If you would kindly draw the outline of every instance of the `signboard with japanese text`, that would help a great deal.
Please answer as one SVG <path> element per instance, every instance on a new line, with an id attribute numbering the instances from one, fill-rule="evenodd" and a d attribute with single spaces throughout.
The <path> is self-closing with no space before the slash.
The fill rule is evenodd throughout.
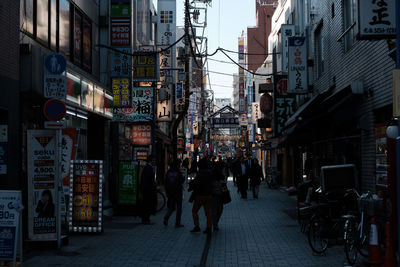
<path id="1" fill-rule="evenodd" d="M 276 81 L 275 85 L 274 100 L 273 110 L 274 108 L 275 130 L 275 137 L 281 134 L 286 122 L 289 117 L 293 115 L 296 110 L 296 99 L 295 95 L 287 95 L 287 75 L 276 75 L 274 79 Z"/>
<path id="2" fill-rule="evenodd" d="M 137 202 L 138 178 L 138 163 L 131 161 L 119 161 L 119 165 L 118 196 L 118 204 L 125 205 L 135 205 Z"/>
<path id="3" fill-rule="evenodd" d="M 111 45 L 114 46 L 130 46 L 131 42 L 130 41 L 131 38 L 130 33 L 131 32 L 130 17 L 113 17 L 109 20 L 111 20 Z"/>
<path id="4" fill-rule="evenodd" d="M 159 69 L 160 69 L 158 53 L 151 52 L 137 51 L 133 57 L 133 81 L 159 81 Z"/>
<path id="5" fill-rule="evenodd" d="M 72 207 L 69 212 L 69 230 L 76 232 L 101 232 L 102 202 L 103 165 L 103 161 L 91 160 L 76 160 L 71 161 L 70 188 L 70 198 Z"/>
<path id="6" fill-rule="evenodd" d="M 77 140 L 78 136 L 78 130 L 75 128 L 68 128 L 62 129 L 61 150 L 61 173 L 63 190 L 65 194 L 69 193 L 70 177 L 70 161 L 74 159 L 75 157 Z"/>
<path id="7" fill-rule="evenodd" d="M 183 83 L 179 82 L 177 82 L 175 88 L 175 111 L 177 112 L 181 112 L 184 110 L 184 106 L 185 102 L 184 97 Z"/>
<path id="8" fill-rule="evenodd" d="M 110 58 L 110 73 L 111 77 L 130 77 L 131 73 L 132 58 L 131 53 L 131 48 L 116 48 L 117 50 L 123 52 L 121 53 L 120 53 L 116 51 L 115 50 L 111 51 Z"/>
<path id="9" fill-rule="evenodd" d="M 147 124 L 135 124 L 133 125 L 132 126 L 132 144 L 135 145 L 151 145 L 152 143 L 152 129 L 151 125 Z"/>
<path id="10" fill-rule="evenodd" d="M 172 71 L 167 69 L 172 68 L 172 53 L 171 48 L 160 53 L 160 82 L 161 84 L 159 90 L 157 102 L 157 121 L 172 121 L 172 116 L 173 98 L 172 100 L 173 92 L 173 84 L 167 81 L 170 76 L 172 80 Z"/>
<path id="11" fill-rule="evenodd" d="M 282 47 L 282 72 L 284 73 L 288 73 L 288 39 L 289 37 L 293 37 L 295 34 L 295 25 L 283 24 L 281 25 Z"/>
<path id="12" fill-rule="evenodd" d="M 158 26 L 157 45 L 169 45 L 175 42 L 176 36 L 176 0 L 159 0 L 157 9 L 159 14 L 158 17 L 159 18 L 157 26 Z"/>
<path id="13" fill-rule="evenodd" d="M 56 188 L 56 164 L 59 160 L 56 151 L 56 146 L 57 142 L 56 131 L 52 130 L 28 130 L 27 134 L 28 156 L 28 204 L 28 226 L 29 238 L 33 240 L 42 239 L 57 239 L 56 224 L 56 210 L 58 206 Z"/>
<path id="14" fill-rule="evenodd" d="M 177 141 L 177 151 L 179 154 L 183 154 L 183 153 L 185 149 L 185 142 L 184 138 L 178 138 Z"/>
<path id="15" fill-rule="evenodd" d="M 238 57 L 239 63 L 242 63 L 243 62 L 245 58 L 244 53 L 244 39 L 243 37 L 239 37 L 238 40 Z"/>
<path id="16" fill-rule="evenodd" d="M 213 128 L 235 128 L 239 127 L 239 118 L 212 118 L 212 122 Z"/>
<path id="17" fill-rule="evenodd" d="M 387 124 L 379 124 L 375 126 L 374 132 L 375 140 L 375 157 L 376 163 L 375 167 L 376 177 L 376 186 L 381 188 L 380 189 L 388 187 L 388 166 L 387 143 L 387 139 L 386 132 Z"/>
<path id="18" fill-rule="evenodd" d="M 47 98 L 54 98 L 61 99 L 65 98 L 66 94 L 66 76 L 64 75 L 46 75 L 45 73 L 44 80 L 44 96 Z"/>
<path id="19" fill-rule="evenodd" d="M 134 87 L 132 90 L 132 107 L 128 108 L 114 108 L 114 112 L 113 121 L 130 122 L 134 122 L 149 121 L 153 119 L 153 87 Z"/>
<path id="20" fill-rule="evenodd" d="M 20 232 L 19 230 L 20 224 L 20 213 L 22 209 L 22 202 L 21 191 L 11 191 L 1 190 L 0 193 L 0 260 L 14 260 L 16 256 L 17 248 L 17 244 L 20 237 L 18 236 Z"/>
<path id="21" fill-rule="evenodd" d="M 146 160 L 149 154 L 150 154 L 150 150 L 149 147 L 134 147 L 133 150 L 133 160 L 136 161 L 142 160 Z"/>
<path id="22" fill-rule="evenodd" d="M 261 113 L 260 104 L 258 103 L 252 103 L 252 123 L 255 124 L 257 123 L 258 119 L 261 119 Z"/>
<path id="23" fill-rule="evenodd" d="M 115 78 L 111 78 L 111 85 L 113 92 L 113 100 L 114 108 L 128 108 L 132 107 L 132 103 L 131 86 L 130 78 L 126 77 L 113 77 Z"/>
<path id="24" fill-rule="evenodd" d="M 288 67 L 289 69 L 288 74 L 289 78 L 288 93 L 299 94 L 308 93 L 307 74 L 307 56 L 306 37 L 289 37 L 288 58 Z"/>
<path id="25" fill-rule="evenodd" d="M 359 22 L 358 24 L 359 28 L 359 35 L 361 39 L 392 39 L 396 38 L 396 0 L 358 0 Z"/>

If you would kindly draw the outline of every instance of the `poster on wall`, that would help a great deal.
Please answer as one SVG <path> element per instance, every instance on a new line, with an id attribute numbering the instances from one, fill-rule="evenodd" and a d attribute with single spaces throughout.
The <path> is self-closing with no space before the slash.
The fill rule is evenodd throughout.
<path id="1" fill-rule="evenodd" d="M 75 160 L 71 161 L 70 186 L 70 198 L 72 202 L 72 207 L 69 212 L 69 230 L 75 232 L 101 232 L 102 226 L 101 220 L 102 214 L 102 200 L 103 166 L 103 161 L 97 160 Z"/>
<path id="2" fill-rule="evenodd" d="M 138 175 L 138 163 L 131 161 L 119 161 L 119 172 L 118 195 L 118 203 L 124 205 L 135 205 L 137 202 L 137 197 Z"/>
<path id="3" fill-rule="evenodd" d="M 0 260 L 15 260 L 20 231 L 19 230 L 21 226 L 20 223 L 20 213 L 23 207 L 21 203 L 22 201 L 21 195 L 21 191 L 11 191 L 1 190 L 0 193 Z"/>
<path id="4" fill-rule="evenodd" d="M 58 194 L 56 190 L 56 164 L 59 160 L 56 151 L 57 138 L 55 130 L 28 130 L 27 134 L 28 170 L 28 196 L 29 202 L 28 211 L 28 230 L 30 239 L 57 239 L 56 224 L 56 213 L 58 206 L 58 201 L 56 201 Z"/>

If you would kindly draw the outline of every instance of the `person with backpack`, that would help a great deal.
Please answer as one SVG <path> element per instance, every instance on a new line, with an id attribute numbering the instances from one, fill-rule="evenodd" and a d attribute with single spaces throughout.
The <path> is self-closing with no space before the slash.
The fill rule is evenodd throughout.
<path id="1" fill-rule="evenodd" d="M 182 207 L 183 193 L 183 184 L 185 180 L 179 169 L 179 162 L 175 159 L 171 165 L 170 169 L 167 172 L 165 178 L 165 186 L 167 198 L 167 206 L 168 210 L 164 217 L 163 222 L 167 227 L 169 218 L 176 209 L 176 216 L 175 227 L 181 227 L 185 226 L 181 224 Z"/>

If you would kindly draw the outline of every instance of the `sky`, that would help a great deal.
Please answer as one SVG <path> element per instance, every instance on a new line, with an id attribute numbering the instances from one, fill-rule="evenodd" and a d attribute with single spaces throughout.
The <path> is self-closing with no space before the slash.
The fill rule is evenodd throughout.
<path id="1" fill-rule="evenodd" d="M 205 35 L 208 39 L 208 54 L 213 53 L 219 47 L 234 51 L 238 51 L 238 37 L 241 36 L 242 31 L 247 32 L 247 27 L 254 27 L 256 23 L 255 12 L 255 0 L 212 0 L 211 7 L 209 5 L 207 11 L 207 26 L 205 31 Z M 214 98 L 232 98 L 232 90 L 233 77 L 230 75 L 223 75 L 210 72 L 211 89 L 214 91 Z M 223 54 L 219 52 L 214 56 L 208 58 L 213 59 L 208 61 L 208 71 L 232 74 L 238 72 L 237 65 L 218 62 L 213 60 L 227 61 L 232 62 Z M 177 4 L 177 26 L 184 26 L 184 0 L 176 0 Z M 237 62 L 238 55 L 234 53 L 228 53 L 228 55 Z M 157 0 L 153 0 L 155 6 L 157 7 Z M 209 89 L 210 85 L 206 87 Z"/>

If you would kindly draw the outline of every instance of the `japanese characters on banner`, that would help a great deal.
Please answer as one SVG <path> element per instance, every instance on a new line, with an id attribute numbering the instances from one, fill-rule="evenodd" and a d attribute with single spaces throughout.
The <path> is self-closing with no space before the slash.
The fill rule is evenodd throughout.
<path id="1" fill-rule="evenodd" d="M 153 119 L 153 87 L 134 87 L 132 90 L 132 104 L 130 108 L 119 108 L 114 109 L 113 121 L 135 122 L 144 121 L 149 121 Z"/>
<path id="2" fill-rule="evenodd" d="M 124 205 L 134 205 L 137 203 L 138 177 L 138 163 L 131 161 L 119 161 L 119 172 L 118 195 L 118 203 Z"/>
<path id="3" fill-rule="evenodd" d="M 159 53 L 151 52 L 139 51 L 141 52 L 135 52 L 135 56 L 133 56 L 133 81 L 159 81 L 159 67 L 160 69 L 158 54 Z"/>
<path id="4" fill-rule="evenodd" d="M 184 111 L 184 103 L 185 105 L 184 96 L 183 83 L 181 82 L 177 82 L 175 88 L 175 110 L 176 112 L 180 112 Z"/>
<path id="5" fill-rule="evenodd" d="M 238 127 L 239 123 L 239 118 L 212 118 L 212 122 L 213 128 L 234 128 Z"/>
<path id="6" fill-rule="evenodd" d="M 275 137 L 281 134 L 286 122 L 289 117 L 293 115 L 296 110 L 296 98 L 294 94 L 289 95 L 287 88 L 288 84 L 287 83 L 287 75 L 275 75 L 274 79 L 275 81 L 274 103 L 273 108 L 274 106 L 275 130 Z"/>
<path id="7" fill-rule="evenodd" d="M 131 48 L 116 48 L 117 50 L 123 52 L 121 53 L 120 53 L 116 51 L 111 51 L 110 58 L 110 63 L 111 69 L 110 73 L 111 77 L 130 77 L 131 73 L 131 65 L 132 59 L 131 52 Z"/>
<path id="8" fill-rule="evenodd" d="M 396 38 L 396 0 L 364 0 L 359 2 L 358 6 L 359 14 L 359 34 L 362 39 L 375 39 L 379 38 L 384 39 L 392 39 Z"/>
<path id="9" fill-rule="evenodd" d="M 70 207 L 69 218 L 70 223 L 69 226 L 69 230 L 76 232 L 101 232 L 102 202 L 103 165 L 103 161 L 91 160 L 71 161 L 70 190 L 70 198 L 72 202 L 72 210 Z"/>
<path id="10" fill-rule="evenodd" d="M 133 150 L 133 160 L 136 161 L 142 160 L 146 160 L 149 154 L 150 154 L 150 150 L 149 147 L 134 147 Z"/>
<path id="11" fill-rule="evenodd" d="M 131 38 L 130 33 L 131 25 L 130 21 L 130 17 L 111 17 L 111 45 L 114 46 L 130 46 L 131 42 L 130 41 Z"/>
<path id="12" fill-rule="evenodd" d="M 23 208 L 21 202 L 22 202 L 21 193 L 20 191 L 5 191 L 1 190 L 0 193 L 0 256 L 0 260 L 13 260 L 16 255 L 17 245 L 20 231 L 18 231 L 21 226 L 19 225 L 20 219 L 20 213 Z"/>
<path id="13" fill-rule="evenodd" d="M 257 123 L 258 119 L 261 119 L 261 113 L 260 104 L 258 103 L 252 103 L 252 123 L 255 124 Z"/>
<path id="14" fill-rule="evenodd" d="M 295 26 L 293 25 L 286 24 L 282 24 L 281 28 L 282 44 L 282 72 L 284 73 L 288 73 L 288 39 L 289 37 L 293 37 L 295 34 Z"/>
<path id="15" fill-rule="evenodd" d="M 62 129 L 61 150 L 61 170 L 62 184 L 64 193 L 69 193 L 70 175 L 70 161 L 74 159 L 75 157 L 78 132 L 77 128 L 68 128 Z"/>
<path id="16" fill-rule="evenodd" d="M 135 145 L 151 145 L 152 143 L 152 128 L 150 124 L 136 124 L 132 125 L 132 144 Z"/>
<path id="17" fill-rule="evenodd" d="M 113 103 L 115 108 L 130 108 L 132 105 L 131 87 L 131 83 L 130 78 L 126 77 L 113 77 L 115 78 L 111 78 L 111 85 L 113 92 Z"/>
<path id="18" fill-rule="evenodd" d="M 158 97 L 157 102 L 157 121 L 172 121 L 172 109 L 173 105 L 172 101 L 173 89 L 173 84 L 167 80 L 172 78 L 172 71 L 167 69 L 172 67 L 172 48 L 167 50 L 160 53 L 160 81 L 161 85 L 160 85 Z"/>
<path id="19" fill-rule="evenodd" d="M 59 160 L 56 151 L 56 147 L 57 141 L 56 132 L 52 130 L 28 130 L 27 134 L 28 156 L 28 201 L 29 205 L 28 210 L 28 230 L 30 239 L 57 239 L 56 224 L 56 210 L 58 206 L 56 188 L 56 164 Z"/>
<path id="20" fill-rule="evenodd" d="M 306 37 L 289 37 L 288 60 L 288 66 L 289 70 L 288 74 L 289 78 L 289 84 L 288 93 L 300 94 L 307 93 L 308 89 L 307 85 L 307 56 Z"/>

